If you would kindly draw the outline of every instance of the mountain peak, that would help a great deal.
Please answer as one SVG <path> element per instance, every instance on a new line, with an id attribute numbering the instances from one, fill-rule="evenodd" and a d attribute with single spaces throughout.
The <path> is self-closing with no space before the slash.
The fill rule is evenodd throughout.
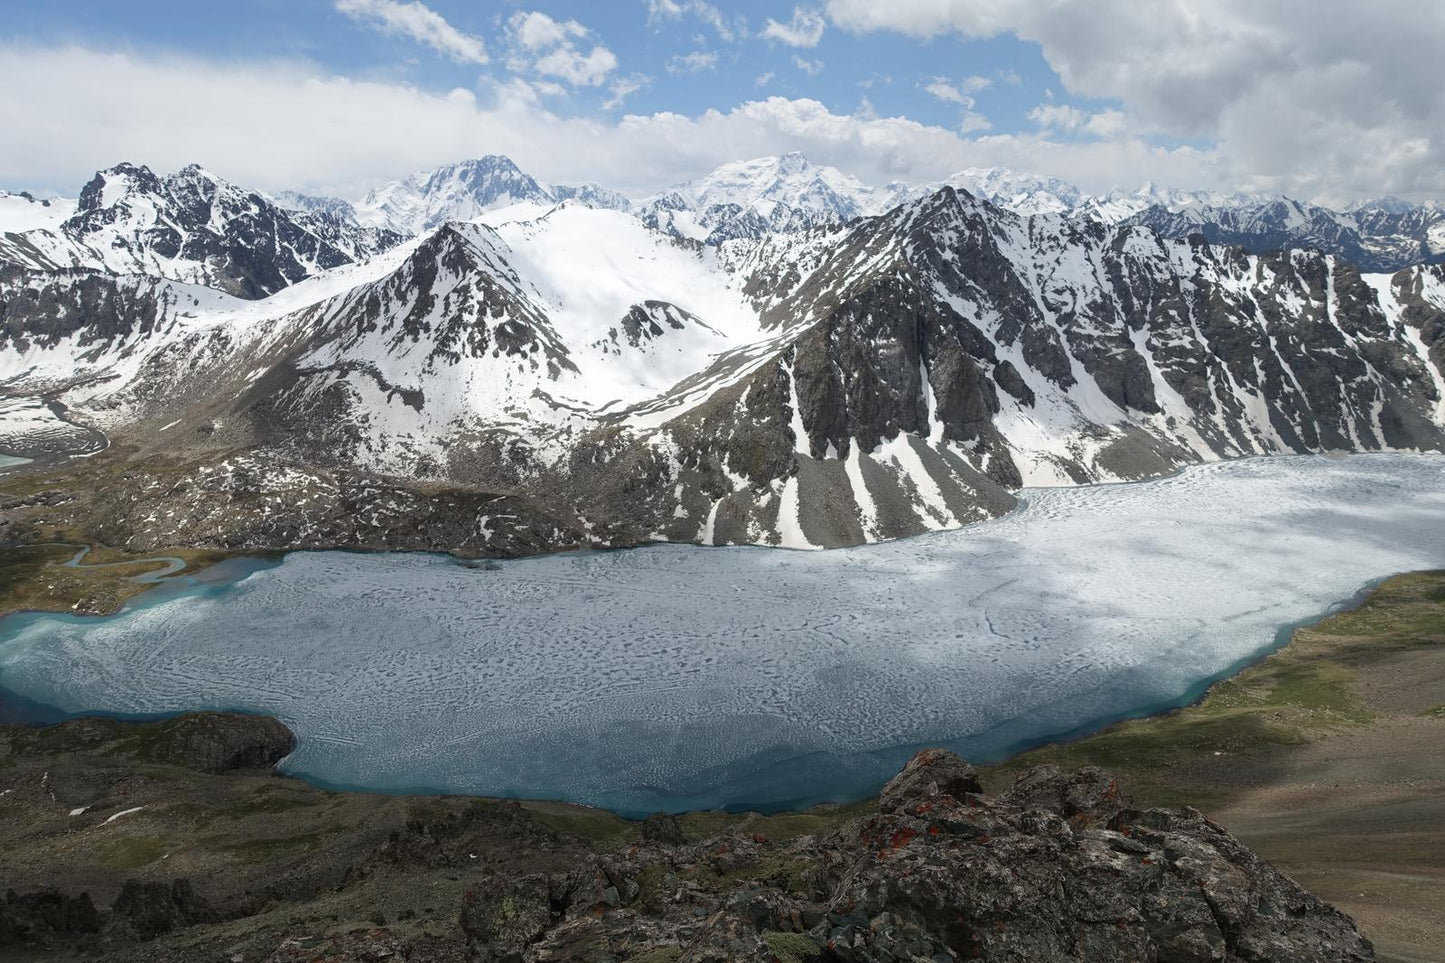
<path id="1" fill-rule="evenodd" d="M 780 172 L 786 174 L 795 174 L 804 172 L 813 166 L 809 160 L 803 153 L 795 151 L 783 154 L 777 158 L 777 166 Z"/>
<path id="2" fill-rule="evenodd" d="M 200 177 L 219 182 L 221 178 L 200 164 L 194 162 L 185 166 L 178 171 L 176 176 L 196 177 Z"/>
<path id="3" fill-rule="evenodd" d="M 1394 215 L 1406 214 L 1416 209 L 1416 205 L 1393 195 L 1386 195 L 1379 197 L 1355 202 L 1347 206 L 1346 211 L 1351 213 L 1362 212 L 1375 212 Z"/>
<path id="4" fill-rule="evenodd" d="M 391 229 L 403 234 L 419 235 L 445 222 L 471 220 L 490 210 L 522 202 L 553 203 L 557 198 L 534 178 L 523 171 L 509 158 L 502 155 L 487 155 L 446 165 L 375 189 L 355 208 L 361 222 Z"/>
<path id="5" fill-rule="evenodd" d="M 79 197 L 78 211 L 83 213 L 112 207 L 124 197 L 134 192 L 155 193 L 161 190 L 161 180 L 146 166 L 123 162 L 101 170 L 83 187 Z"/>

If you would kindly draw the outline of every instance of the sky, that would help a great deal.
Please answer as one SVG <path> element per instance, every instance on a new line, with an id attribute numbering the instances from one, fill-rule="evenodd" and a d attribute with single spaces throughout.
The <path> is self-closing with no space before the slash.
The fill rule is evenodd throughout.
<path id="1" fill-rule="evenodd" d="M 1150 181 L 1166 187 L 1272 191 L 1331 204 L 1391 193 L 1414 200 L 1445 197 L 1445 89 L 1434 66 L 1445 43 L 1445 2 L 1434 0 L 819 0 L 800 4 L 754 0 L 255 0 L 199 5 L 192 0 L 0 0 L 0 187 L 73 195 L 96 170 L 126 160 L 166 172 L 195 161 L 248 188 L 305 190 L 355 198 L 377 184 L 447 162 L 493 153 L 506 154 L 539 179 L 559 183 L 592 181 L 639 196 L 691 178 L 729 161 L 796 151 L 872 183 L 928 183 L 969 167 L 1001 166 L 1066 179 L 1093 193 Z"/>

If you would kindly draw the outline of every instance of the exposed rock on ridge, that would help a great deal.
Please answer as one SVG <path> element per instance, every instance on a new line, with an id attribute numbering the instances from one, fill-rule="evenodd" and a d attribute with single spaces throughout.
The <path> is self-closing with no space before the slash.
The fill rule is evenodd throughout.
<path id="1" fill-rule="evenodd" d="M 918 755 L 884 792 L 881 811 L 824 838 L 804 837 L 789 844 L 721 837 L 690 846 L 650 835 L 625 855 L 597 860 L 568 872 L 485 880 L 469 889 L 460 919 L 476 961 L 658 959 L 671 946 L 678 961 L 877 961 L 958 959 L 1050 961 L 1269 961 L 1275 963 L 1371 960 L 1374 952 L 1348 918 L 1310 896 L 1194 809 L 1134 811 L 1117 781 L 1097 769 L 1066 773 L 1050 766 L 1032 770 L 996 799 L 982 795 L 972 769 L 950 753 L 932 750 Z M 697 865 L 739 882 L 735 889 L 707 895 L 687 883 Z M 757 875 L 767 865 L 785 867 L 769 877 Z"/>

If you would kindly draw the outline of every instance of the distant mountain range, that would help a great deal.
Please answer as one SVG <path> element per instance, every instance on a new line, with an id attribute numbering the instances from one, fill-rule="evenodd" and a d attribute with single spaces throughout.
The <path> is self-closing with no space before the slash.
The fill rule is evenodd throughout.
<path id="1" fill-rule="evenodd" d="M 548 186 L 497 156 L 451 165 L 379 188 L 360 201 L 247 191 L 193 165 L 166 177 L 130 164 L 99 172 L 74 203 L 4 194 L 0 204 L 0 452 L 40 455 L 62 436 L 47 411 L 106 432 L 112 451 L 71 468 L 106 474 L 63 508 L 68 524 L 115 545 L 352 546 L 506 554 L 663 540 L 815 547 L 858 543 L 964 524 L 1008 509 L 1019 486 L 1143 478 L 1205 459 L 1288 452 L 1445 448 L 1445 269 L 1436 263 L 1438 209 L 1383 200 L 1335 213 L 1282 199 L 1155 190 L 1089 198 L 1063 182 L 992 170 L 963 171 L 943 185 L 872 187 L 795 154 L 732 164 L 654 197 L 631 199 L 596 185 Z"/>
<path id="2" fill-rule="evenodd" d="M 1301 247 L 1339 255 L 1368 271 L 1392 271 L 1414 264 L 1445 261 L 1445 209 L 1434 203 L 1418 205 L 1387 197 L 1355 204 L 1343 212 L 1271 195 L 1164 189 L 1148 183 L 1135 191 L 1088 195 L 1066 181 L 998 168 L 971 168 L 933 184 L 870 186 L 834 169 L 813 164 L 797 153 L 728 164 L 704 176 L 655 195 L 635 199 L 593 184 L 576 187 L 546 185 L 519 170 L 508 158 L 491 156 L 423 172 L 374 190 L 353 208 L 359 222 L 412 236 L 449 221 L 466 220 L 521 201 L 546 205 L 573 198 L 592 206 L 632 212 L 648 226 L 709 244 L 847 222 L 857 217 L 880 215 L 904 202 L 924 197 L 950 185 L 1021 215 L 1060 214 L 1098 219 L 1108 225 L 1125 221 L 1148 226 L 1164 236 L 1183 239 L 1197 233 L 1214 243 L 1240 245 L 1252 254 Z M 344 201 L 332 201 L 339 208 L 351 208 Z"/>

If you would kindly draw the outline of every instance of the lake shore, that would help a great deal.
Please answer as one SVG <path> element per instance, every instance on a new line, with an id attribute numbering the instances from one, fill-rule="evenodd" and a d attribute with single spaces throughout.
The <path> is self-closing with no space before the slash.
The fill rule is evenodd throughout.
<path id="1" fill-rule="evenodd" d="M 1147 804 L 1196 806 L 1315 893 L 1353 916 L 1385 960 L 1412 963 L 1445 959 L 1445 936 L 1437 922 L 1445 916 L 1445 707 L 1445 572 L 1424 572 L 1385 579 L 1358 607 L 1296 631 L 1287 646 L 1215 686 L 1195 705 L 1152 717 L 1120 723 L 1076 742 L 1039 748 L 986 771 L 985 785 L 992 790 L 1007 785 L 1023 768 L 1044 763 L 1103 766 L 1122 775 Z"/>
<path id="2" fill-rule="evenodd" d="M 1037 749 L 981 772 L 985 790 L 1001 795 L 1028 767 L 1100 765 L 1120 774 L 1141 806 L 1195 805 L 1308 889 L 1353 916 L 1387 962 L 1410 963 L 1443 958 L 1435 922 L 1445 911 L 1445 769 L 1437 750 L 1445 733 L 1445 571 L 1396 576 L 1379 584 L 1358 607 L 1296 631 L 1288 645 L 1215 686 L 1196 704 L 1160 715 L 1127 722 L 1074 742 Z M 105 788 L 85 811 L 133 813 L 114 826 L 107 820 L 89 828 L 97 847 L 56 842 L 81 827 L 45 799 L 24 805 L 15 795 L 0 802 L 17 817 L 6 835 L 6 875 L 21 880 L 45 866 L 46 884 L 112 898 L 103 882 L 120 870 L 145 877 L 171 874 L 230 875 L 250 886 L 262 886 L 269 874 L 300 871 L 321 876 L 383 842 L 384 834 L 419 818 L 453 820 L 472 808 L 516 805 L 456 797 L 416 797 L 326 792 L 295 780 L 255 774 L 201 775 L 152 763 L 153 745 L 168 724 L 100 721 L 78 745 L 69 737 L 50 742 L 43 731 L 0 728 L 0 734 L 38 733 L 9 755 L 10 776 L 43 768 L 49 786 L 79 788 L 116 767 L 141 776 L 122 797 Z M 695 811 L 678 823 L 689 840 L 725 834 L 777 838 L 832 831 L 877 806 L 870 802 L 773 816 Z M 604 851 L 635 837 L 638 825 L 600 810 L 557 803 L 521 803 L 526 819 Z M 379 877 L 355 905 L 397 907 L 410 902 L 403 885 Z M 427 876 L 427 901 L 444 905 L 460 897 L 460 888 L 444 874 Z M 442 923 L 417 921 L 417 939 Z M 525 846 L 512 857 L 526 865 Z"/>

